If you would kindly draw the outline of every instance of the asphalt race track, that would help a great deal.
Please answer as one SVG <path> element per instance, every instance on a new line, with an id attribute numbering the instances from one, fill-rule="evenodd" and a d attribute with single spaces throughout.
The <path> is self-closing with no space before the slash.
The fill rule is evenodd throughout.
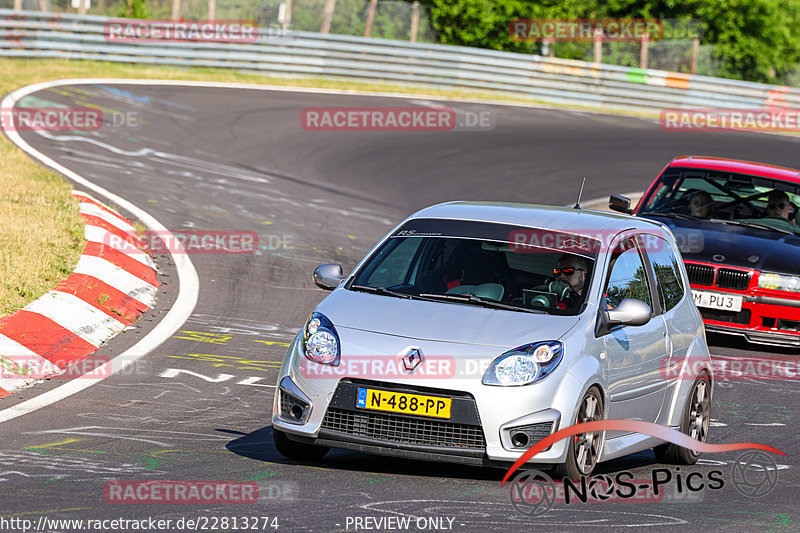
<path id="1" fill-rule="evenodd" d="M 489 116 L 494 127 L 435 132 L 311 132 L 300 127 L 301 110 L 310 107 L 436 107 L 444 104 L 413 97 L 397 99 L 304 92 L 121 84 L 63 87 L 39 92 L 26 105 L 94 106 L 128 116 L 128 124 L 84 134 L 24 132 L 25 141 L 68 168 L 149 212 L 171 230 L 241 230 L 258 232 L 260 244 L 257 254 L 196 254 L 191 257 L 200 277 L 200 296 L 193 314 L 176 335 L 135 365 L 53 405 L 0 424 L 1 517 L 68 519 L 246 517 L 277 518 L 278 531 L 390 531 L 389 522 L 373 529 L 380 517 L 411 518 L 411 530 L 492 531 L 613 529 L 767 531 L 798 530 L 797 495 L 800 483 L 797 466 L 800 383 L 796 381 L 726 381 L 716 385 L 710 443 L 755 442 L 779 448 L 777 488 L 763 499 L 743 496 L 730 483 L 736 452 L 709 455 L 682 473 L 720 471 L 726 482 L 723 488 L 678 492 L 673 483 L 661 501 L 561 503 L 543 517 L 526 517 L 515 510 L 500 483 L 505 471 L 371 456 L 336 450 L 316 464 L 284 460 L 274 449 L 270 424 L 275 377 L 287 344 L 325 293 L 312 285 L 311 272 L 318 264 L 333 260 L 349 271 L 383 234 L 413 211 L 436 202 L 463 199 L 515 201 L 562 205 L 574 202 L 582 176 L 588 177 L 584 199 L 642 190 L 673 156 L 684 154 L 725 156 L 796 167 L 800 139 L 776 135 L 663 132 L 654 120 L 561 110 L 468 103 L 450 103 L 460 121 L 476 115 Z M 258 482 L 260 501 L 251 505 L 109 504 L 104 499 L 104 484 L 116 480 L 229 480 Z M 176 274 L 166 254 L 158 257 L 162 287 L 155 310 L 143 316 L 140 328 L 117 337 L 94 357 L 112 357 L 134 343 L 158 322 L 176 296 Z M 650 451 L 601 464 L 596 474 L 631 472 L 635 480 L 650 480 L 659 467 Z M 737 339 L 709 337 L 713 354 L 728 357 L 766 358 L 792 352 L 749 346 Z M 55 379 L 1 401 L 0 410 L 60 385 Z"/>

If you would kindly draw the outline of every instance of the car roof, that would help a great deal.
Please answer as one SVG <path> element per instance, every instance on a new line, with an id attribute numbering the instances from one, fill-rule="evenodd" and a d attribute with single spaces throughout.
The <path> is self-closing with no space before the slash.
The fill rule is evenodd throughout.
<path id="1" fill-rule="evenodd" d="M 455 201 L 431 206 L 417 212 L 408 219 L 423 218 L 436 218 L 491 222 L 527 227 L 542 228 L 578 233 L 582 230 L 604 230 L 617 232 L 629 229 L 659 229 L 663 230 L 665 226 L 658 222 L 622 214 L 594 210 L 520 203 Z"/>
<path id="2" fill-rule="evenodd" d="M 672 160 L 668 166 L 671 168 L 677 167 L 716 170 L 783 180 L 798 184 L 800 184 L 800 170 L 761 163 L 731 159 L 700 156 L 680 156 Z"/>

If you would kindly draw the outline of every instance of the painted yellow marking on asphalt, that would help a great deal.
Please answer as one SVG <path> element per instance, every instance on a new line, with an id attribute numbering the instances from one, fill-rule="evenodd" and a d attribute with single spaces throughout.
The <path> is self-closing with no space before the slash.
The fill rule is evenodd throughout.
<path id="1" fill-rule="evenodd" d="M 227 335 L 187 330 L 182 330 L 178 332 L 181 333 L 186 334 L 186 336 L 174 335 L 173 338 L 202 342 L 206 342 L 221 345 L 223 345 L 233 338 L 231 335 Z"/>
<path id="2" fill-rule="evenodd" d="M 213 354 L 202 354 L 194 353 L 176 356 L 177 355 L 167 355 L 164 357 L 187 359 L 203 362 L 212 363 L 212 367 L 231 367 L 244 370 L 245 369 L 267 371 L 268 369 L 279 368 L 282 363 L 279 361 L 247 360 L 233 356 L 225 356 Z"/>
<path id="3" fill-rule="evenodd" d="M 263 340 L 253 339 L 253 342 L 258 342 L 263 343 L 267 345 L 273 345 L 285 347 L 288 347 L 290 343 L 286 342 L 272 341 L 267 341 Z"/>
<path id="4" fill-rule="evenodd" d="M 72 438 L 59 442 L 27 447 L 23 449 L 39 448 L 54 447 L 81 441 L 86 439 L 80 439 Z"/>

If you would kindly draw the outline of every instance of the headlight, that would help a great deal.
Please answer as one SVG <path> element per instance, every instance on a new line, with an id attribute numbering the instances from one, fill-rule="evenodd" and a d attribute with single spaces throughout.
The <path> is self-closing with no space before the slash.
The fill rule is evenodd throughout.
<path id="1" fill-rule="evenodd" d="M 553 371 L 563 358 L 563 343 L 556 341 L 545 341 L 525 345 L 506 352 L 495 359 L 489 367 L 483 377 L 482 383 L 488 385 L 511 386 L 525 385 L 540 380 Z"/>
<path id="2" fill-rule="evenodd" d="M 340 360 L 340 352 L 338 335 L 332 323 L 321 313 L 313 312 L 307 321 L 304 328 L 302 345 L 304 354 L 309 360 L 319 363 L 337 366 Z"/>
<path id="3" fill-rule="evenodd" d="M 762 272 L 759 277 L 758 287 L 777 290 L 795 292 L 800 292 L 800 277 Z"/>

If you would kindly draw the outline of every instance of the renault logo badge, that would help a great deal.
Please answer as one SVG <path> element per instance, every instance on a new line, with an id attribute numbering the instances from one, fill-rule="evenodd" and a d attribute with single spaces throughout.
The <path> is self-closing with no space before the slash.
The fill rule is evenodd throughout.
<path id="1" fill-rule="evenodd" d="M 421 364 L 422 360 L 422 354 L 420 350 L 416 348 L 413 348 L 404 355 L 402 359 L 404 367 L 406 371 L 412 372 Z"/>

